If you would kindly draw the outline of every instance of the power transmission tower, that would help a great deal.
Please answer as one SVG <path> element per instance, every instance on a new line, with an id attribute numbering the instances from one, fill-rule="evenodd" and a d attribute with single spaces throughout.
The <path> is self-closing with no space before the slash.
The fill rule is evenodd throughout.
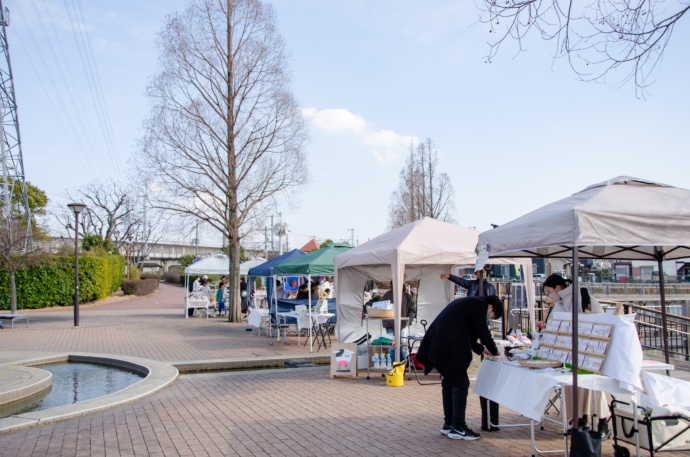
<path id="1" fill-rule="evenodd" d="M 3 184 L 2 190 L 5 216 L 9 217 L 13 191 L 22 192 L 20 198 L 16 199 L 17 205 L 24 213 L 27 220 L 27 229 L 25 249 L 32 249 L 31 221 L 27 195 L 18 117 L 9 50 L 6 32 L 6 28 L 9 24 L 9 11 L 2 6 L 2 0 L 0 0 L 0 55 L 0 112 L 2 140 L 0 144 L 0 153 L 2 154 Z"/>

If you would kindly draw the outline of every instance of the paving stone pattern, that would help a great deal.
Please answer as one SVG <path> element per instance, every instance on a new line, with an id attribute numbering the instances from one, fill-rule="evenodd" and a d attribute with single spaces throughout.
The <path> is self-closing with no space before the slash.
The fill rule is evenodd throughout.
<path id="1" fill-rule="evenodd" d="M 183 375 L 171 386 L 142 400 L 78 418 L 0 434 L 0 456 L 383 456 L 457 455 L 482 457 L 531 455 L 528 427 L 504 427 L 499 433 L 484 433 L 480 441 L 452 441 L 439 433 L 442 421 L 440 385 L 420 385 L 412 379 L 399 388 L 387 387 L 381 376 L 330 379 L 328 367 L 297 368 Z M 72 327 L 72 308 L 30 311 L 30 327 L 0 330 L 0 360 L 18 356 L 16 351 L 35 353 L 72 351 L 123 354 L 169 362 L 237 358 L 252 356 L 291 355 L 301 359 L 310 352 L 296 346 L 296 338 L 287 346 L 279 343 L 269 347 L 266 338 L 247 333 L 244 325 L 227 323 L 223 319 L 183 318 L 181 289 L 162 284 L 156 295 L 81 306 L 81 327 Z M 556 449 L 563 444 L 558 427 L 547 422 L 545 429 L 536 431 L 539 448 Z M 467 413 L 469 426 L 479 432 L 480 415 L 478 398 L 470 392 Z M 510 410 L 501 408 L 502 423 L 525 423 L 525 419 Z M 611 441 L 604 443 L 604 456 L 614 456 Z M 677 457 L 688 453 L 663 453 L 667 457 Z"/>

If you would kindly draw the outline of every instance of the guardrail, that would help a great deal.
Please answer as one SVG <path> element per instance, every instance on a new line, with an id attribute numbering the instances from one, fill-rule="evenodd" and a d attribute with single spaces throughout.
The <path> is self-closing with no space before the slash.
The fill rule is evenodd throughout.
<path id="1" fill-rule="evenodd" d="M 624 303 L 625 314 L 636 313 L 635 323 L 638 330 L 638 335 L 643 349 L 663 350 L 663 336 L 661 311 L 651 307 L 647 307 Z M 668 350 L 669 354 L 681 357 L 686 361 L 690 361 L 690 318 L 673 314 L 667 314 Z"/>

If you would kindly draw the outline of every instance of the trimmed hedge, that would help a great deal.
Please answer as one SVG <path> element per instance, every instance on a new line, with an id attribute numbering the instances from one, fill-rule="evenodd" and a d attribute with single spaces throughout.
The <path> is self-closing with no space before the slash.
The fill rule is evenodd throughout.
<path id="1" fill-rule="evenodd" d="M 140 296 L 147 295 L 151 294 L 156 291 L 159 285 L 159 282 L 157 278 L 149 278 L 141 280 L 133 281 L 126 280 L 122 282 L 121 289 L 125 295 L 135 295 Z"/>
<path id="2" fill-rule="evenodd" d="M 180 285 L 184 283 L 181 280 L 183 281 L 183 278 L 176 272 L 166 272 L 164 276 L 164 279 L 166 283 L 174 284 L 178 284 Z"/>
<path id="3" fill-rule="evenodd" d="M 157 289 L 160 283 L 160 280 L 157 275 L 153 274 L 155 275 L 142 275 L 141 280 L 148 280 L 155 281 L 156 285 L 156 289 Z"/>
<path id="4" fill-rule="evenodd" d="M 160 276 L 156 273 L 141 273 L 139 279 L 147 279 L 152 278 L 160 280 Z"/>
<path id="5" fill-rule="evenodd" d="M 15 271 L 15 281 L 17 289 L 17 309 L 34 309 L 60 305 L 72 305 L 74 290 L 74 257 L 64 256 L 45 256 L 31 267 Z M 79 256 L 79 277 L 80 303 L 98 300 L 108 296 L 119 288 L 124 276 L 125 257 L 118 255 L 109 255 L 105 256 Z M 10 309 L 10 289 L 8 271 L 0 269 L 0 309 Z"/>

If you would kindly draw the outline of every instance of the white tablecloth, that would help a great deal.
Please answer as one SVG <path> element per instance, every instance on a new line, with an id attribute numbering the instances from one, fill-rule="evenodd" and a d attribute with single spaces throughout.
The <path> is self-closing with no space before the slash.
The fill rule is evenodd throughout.
<path id="1" fill-rule="evenodd" d="M 208 317 L 208 310 L 211 306 L 211 302 L 206 298 L 186 298 L 185 315 L 187 319 L 189 309 L 199 309 L 201 308 L 206 309 L 206 317 Z"/>
<path id="2" fill-rule="evenodd" d="M 268 316 L 269 312 L 269 309 L 264 309 L 250 308 L 250 312 L 248 316 L 247 321 L 248 326 L 251 326 L 259 328 L 261 324 L 262 318 Z"/>
<path id="3" fill-rule="evenodd" d="M 500 362 L 486 359 L 481 363 L 473 390 L 475 394 L 489 399 L 536 421 L 541 420 L 554 386 L 559 385 L 572 385 L 572 374 L 566 374 L 556 371 L 547 371 L 543 369 L 534 369 L 522 367 L 516 362 Z M 630 391 L 621 388 L 617 380 L 605 376 L 595 375 L 579 375 L 578 380 L 578 386 L 589 389 L 608 392 L 615 395 L 631 395 Z"/>

